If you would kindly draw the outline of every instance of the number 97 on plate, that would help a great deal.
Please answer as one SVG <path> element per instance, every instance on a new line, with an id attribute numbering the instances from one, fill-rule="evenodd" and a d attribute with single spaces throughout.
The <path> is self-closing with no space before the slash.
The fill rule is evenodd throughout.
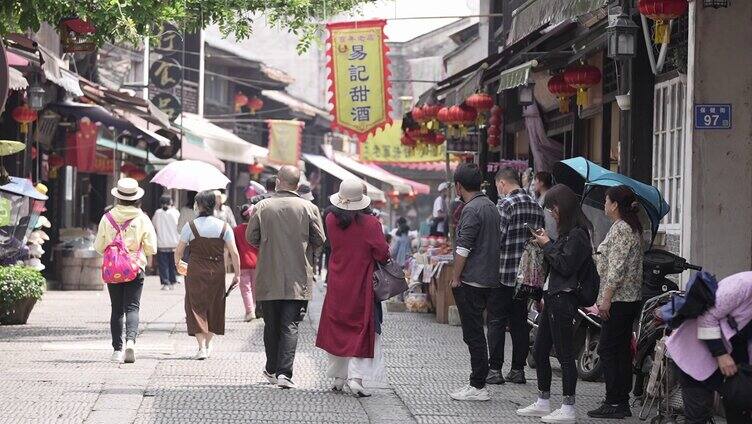
<path id="1" fill-rule="evenodd" d="M 695 104 L 694 109 L 695 129 L 731 129 L 732 125 L 732 104 Z"/>

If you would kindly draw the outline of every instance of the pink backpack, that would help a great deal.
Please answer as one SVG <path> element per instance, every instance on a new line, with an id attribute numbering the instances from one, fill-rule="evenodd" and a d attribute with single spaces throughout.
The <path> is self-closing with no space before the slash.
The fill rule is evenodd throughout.
<path id="1" fill-rule="evenodd" d="M 132 221 L 132 219 L 127 220 L 121 226 L 117 223 L 109 212 L 105 214 L 110 224 L 116 229 L 116 234 L 112 241 L 105 248 L 103 254 L 102 277 L 105 283 L 114 284 L 127 282 L 135 280 L 141 271 L 138 258 L 139 259 L 141 249 L 134 253 L 129 252 L 122 238 L 122 232 L 126 230 Z"/>

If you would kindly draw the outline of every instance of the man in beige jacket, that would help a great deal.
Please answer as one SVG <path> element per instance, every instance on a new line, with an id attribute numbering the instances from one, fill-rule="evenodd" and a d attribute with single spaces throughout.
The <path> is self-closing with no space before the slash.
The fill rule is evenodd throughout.
<path id="1" fill-rule="evenodd" d="M 256 297 L 261 307 L 265 324 L 264 341 L 267 360 L 263 373 L 270 383 L 286 388 L 296 387 L 292 381 L 293 367 L 298 335 L 298 327 L 305 314 L 312 295 L 314 257 L 323 245 L 325 240 L 323 226 L 318 208 L 312 203 L 301 198 L 296 192 L 301 175 L 300 170 L 292 166 L 284 166 L 279 170 L 276 194 L 256 204 L 256 211 L 248 224 L 246 236 L 250 244 L 259 248 L 257 267 Z"/>

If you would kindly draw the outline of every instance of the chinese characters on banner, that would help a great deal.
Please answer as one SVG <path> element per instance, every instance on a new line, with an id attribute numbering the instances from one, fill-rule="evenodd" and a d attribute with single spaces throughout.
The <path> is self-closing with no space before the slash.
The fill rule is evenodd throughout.
<path id="1" fill-rule="evenodd" d="M 327 56 L 328 75 L 331 80 L 331 86 L 334 119 L 332 124 L 333 128 L 356 137 L 362 142 L 379 128 L 391 123 L 390 113 L 389 73 L 385 39 L 383 31 L 386 21 L 382 20 L 364 21 L 327 24 L 329 34 Z"/>
<path id="2" fill-rule="evenodd" d="M 304 123 L 299 121 L 273 120 L 267 120 L 267 124 L 269 129 L 268 160 L 273 163 L 280 164 L 293 165 L 297 166 L 300 158 L 302 139 L 302 132 Z"/>
<path id="3" fill-rule="evenodd" d="M 368 137 L 365 143 L 360 145 L 360 159 L 364 162 L 387 163 L 413 163 L 445 161 L 445 144 L 438 146 L 428 146 L 422 145 L 415 148 L 410 148 L 402 145 L 400 141 L 401 135 L 401 120 L 395 120 L 394 122 L 386 126 L 383 131 L 379 131 L 375 134 Z"/>

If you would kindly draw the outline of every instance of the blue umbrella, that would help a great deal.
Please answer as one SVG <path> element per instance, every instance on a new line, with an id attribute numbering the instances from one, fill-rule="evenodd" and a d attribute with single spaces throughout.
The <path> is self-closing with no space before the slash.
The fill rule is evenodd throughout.
<path id="1" fill-rule="evenodd" d="M 560 161 L 554 164 L 553 172 L 556 182 L 566 185 L 579 195 L 583 194 L 585 188 L 585 184 L 598 178 L 603 175 L 612 172 L 582 157 L 577 157 Z"/>
<path id="2" fill-rule="evenodd" d="M 32 198 L 33 199 L 46 201 L 49 197 L 44 195 L 37 190 L 29 180 L 23 178 L 10 176 L 10 183 L 0 186 L 0 191 L 4 191 L 15 194 Z"/>

